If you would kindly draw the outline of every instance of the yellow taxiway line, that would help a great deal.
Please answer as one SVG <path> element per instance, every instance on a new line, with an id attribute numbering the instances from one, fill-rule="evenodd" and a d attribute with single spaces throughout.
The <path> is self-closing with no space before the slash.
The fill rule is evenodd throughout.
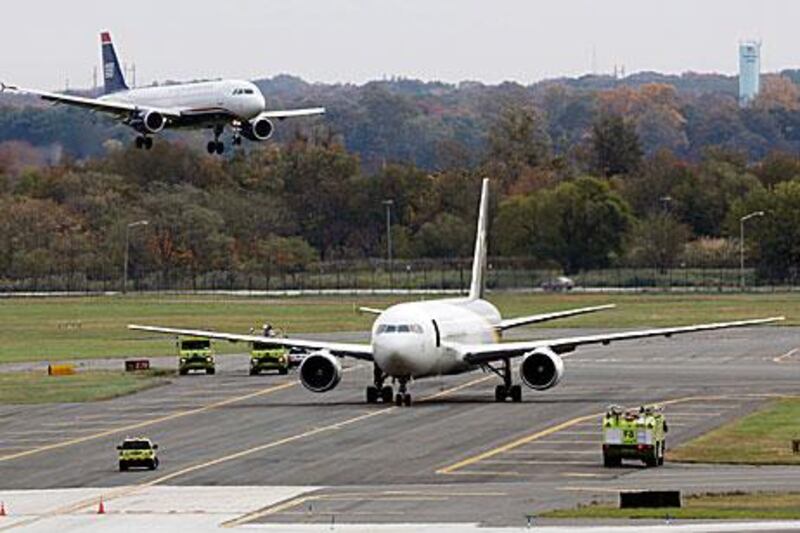
<path id="1" fill-rule="evenodd" d="M 198 408 L 186 410 L 156 418 L 143 421 L 128 425 L 116 427 L 103 431 L 38 447 L 32 448 L 25 451 L 0 457 L 0 462 L 12 460 L 52 450 L 83 443 L 89 441 L 125 432 L 129 432 L 153 425 L 205 412 L 239 402 L 290 388 L 297 385 L 296 380 L 243 395 L 230 398 L 209 404 Z"/>

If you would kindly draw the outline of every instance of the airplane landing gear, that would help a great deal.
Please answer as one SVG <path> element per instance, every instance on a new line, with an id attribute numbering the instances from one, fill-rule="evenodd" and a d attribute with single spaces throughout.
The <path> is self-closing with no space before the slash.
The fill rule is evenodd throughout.
<path id="1" fill-rule="evenodd" d="M 224 130 L 223 126 L 218 125 L 214 127 L 214 140 L 209 142 L 207 145 L 207 150 L 210 155 L 215 153 L 219 155 L 223 154 L 224 150 L 224 144 L 218 139 L 222 134 Z"/>
<path id="2" fill-rule="evenodd" d="M 384 383 L 386 376 L 378 366 L 374 364 L 374 385 L 368 386 L 366 392 L 366 397 L 367 403 L 377 403 L 379 400 L 385 404 L 391 403 L 394 395 L 393 388 L 388 385 L 384 385 Z"/>
<path id="3" fill-rule="evenodd" d="M 142 135 L 136 137 L 135 141 L 135 145 L 137 149 L 143 149 L 150 150 L 153 145 L 153 141 L 151 137 L 147 137 Z"/>
<path id="4" fill-rule="evenodd" d="M 486 367 L 503 379 L 503 384 L 495 386 L 495 400 L 500 403 L 505 402 L 508 397 L 515 403 L 520 403 L 522 400 L 522 389 L 519 384 L 514 385 L 512 380 L 510 360 L 507 358 L 503 360 L 503 368 L 499 370 L 487 364 Z"/>
<path id="5" fill-rule="evenodd" d="M 395 404 L 399 407 L 404 406 L 409 407 L 411 404 L 411 394 L 407 390 L 407 384 L 408 378 L 399 378 L 400 385 L 399 390 L 395 397 Z"/>

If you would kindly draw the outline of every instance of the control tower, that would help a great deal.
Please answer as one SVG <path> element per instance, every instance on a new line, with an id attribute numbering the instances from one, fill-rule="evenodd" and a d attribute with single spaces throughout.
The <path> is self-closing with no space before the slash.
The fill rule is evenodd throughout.
<path id="1" fill-rule="evenodd" d="M 739 104 L 744 107 L 750 104 L 758 94 L 760 89 L 760 57 L 761 41 L 743 41 L 739 43 Z"/>

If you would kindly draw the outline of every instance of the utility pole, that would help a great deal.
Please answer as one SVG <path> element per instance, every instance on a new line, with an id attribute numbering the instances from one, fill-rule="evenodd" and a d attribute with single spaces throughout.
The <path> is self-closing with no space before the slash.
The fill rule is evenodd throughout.
<path id="1" fill-rule="evenodd" d="M 126 228 L 125 239 L 124 262 L 124 272 L 122 292 L 123 294 L 127 294 L 128 271 L 129 265 L 129 255 L 130 241 L 129 236 L 131 227 L 144 226 L 149 224 L 149 220 L 140 220 L 138 221 L 127 224 Z"/>
<path id="2" fill-rule="evenodd" d="M 386 220 L 387 242 L 387 254 L 389 273 L 389 280 L 390 290 L 394 289 L 393 280 L 393 256 L 391 232 L 391 210 L 394 203 L 392 199 L 388 199 L 381 202 L 386 208 Z"/>
<path id="3" fill-rule="evenodd" d="M 745 268 L 744 245 L 744 223 L 751 218 L 764 216 L 764 211 L 754 211 L 740 218 L 740 237 L 739 244 L 740 266 L 740 286 L 741 290 L 745 290 Z"/>

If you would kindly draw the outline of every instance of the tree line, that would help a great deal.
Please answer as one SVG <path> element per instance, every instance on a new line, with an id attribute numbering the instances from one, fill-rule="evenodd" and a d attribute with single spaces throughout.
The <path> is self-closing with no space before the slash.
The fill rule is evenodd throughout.
<path id="1" fill-rule="evenodd" d="M 364 89 L 351 122 L 331 113 L 330 122 L 306 123 L 275 141 L 238 151 L 223 159 L 203 155 L 192 138 L 159 139 L 153 151 L 139 152 L 111 135 L 97 134 L 103 148 L 93 157 L 77 157 L 40 149 L 16 128 L 15 138 L 0 145 L 0 277 L 12 280 L 54 272 L 81 272 L 90 277 L 119 277 L 128 223 L 147 219 L 150 224 L 130 230 L 132 272 L 158 272 L 165 278 L 231 271 L 261 273 L 304 270 L 316 262 L 386 256 L 385 200 L 392 199 L 392 238 L 395 258 L 452 258 L 470 255 L 481 178 L 493 178 L 492 254 L 499 257 L 526 257 L 568 273 L 617 265 L 671 268 L 677 266 L 736 265 L 740 217 L 760 209 L 767 215 L 748 222 L 748 256 L 764 279 L 783 280 L 796 275 L 800 249 L 800 160 L 796 155 L 791 124 L 800 100 L 791 78 L 770 82 L 751 109 L 727 104 L 727 92 L 688 97 L 667 84 L 616 87 L 587 94 L 567 85 L 552 85 L 531 96 L 527 88 L 499 87 L 485 106 L 498 107 L 479 131 L 469 122 L 445 121 L 455 129 L 419 137 L 421 118 L 410 96 L 419 86 L 396 81 L 393 91 L 381 86 Z M 17 108 L 6 112 L 47 122 L 37 109 Z M 66 144 L 85 133 L 80 128 L 57 133 Z M 418 144 L 427 140 L 432 159 L 419 159 Z M 462 127 L 484 138 L 467 141 L 456 132 Z M 759 123 L 760 138 L 746 126 Z M 356 142 L 370 144 L 370 149 L 353 149 Z M 764 117 L 783 124 L 777 131 Z M 62 119 L 76 111 L 58 110 Z M 373 124 L 363 130 L 359 120 Z M 694 98 L 703 105 L 687 105 Z"/>

